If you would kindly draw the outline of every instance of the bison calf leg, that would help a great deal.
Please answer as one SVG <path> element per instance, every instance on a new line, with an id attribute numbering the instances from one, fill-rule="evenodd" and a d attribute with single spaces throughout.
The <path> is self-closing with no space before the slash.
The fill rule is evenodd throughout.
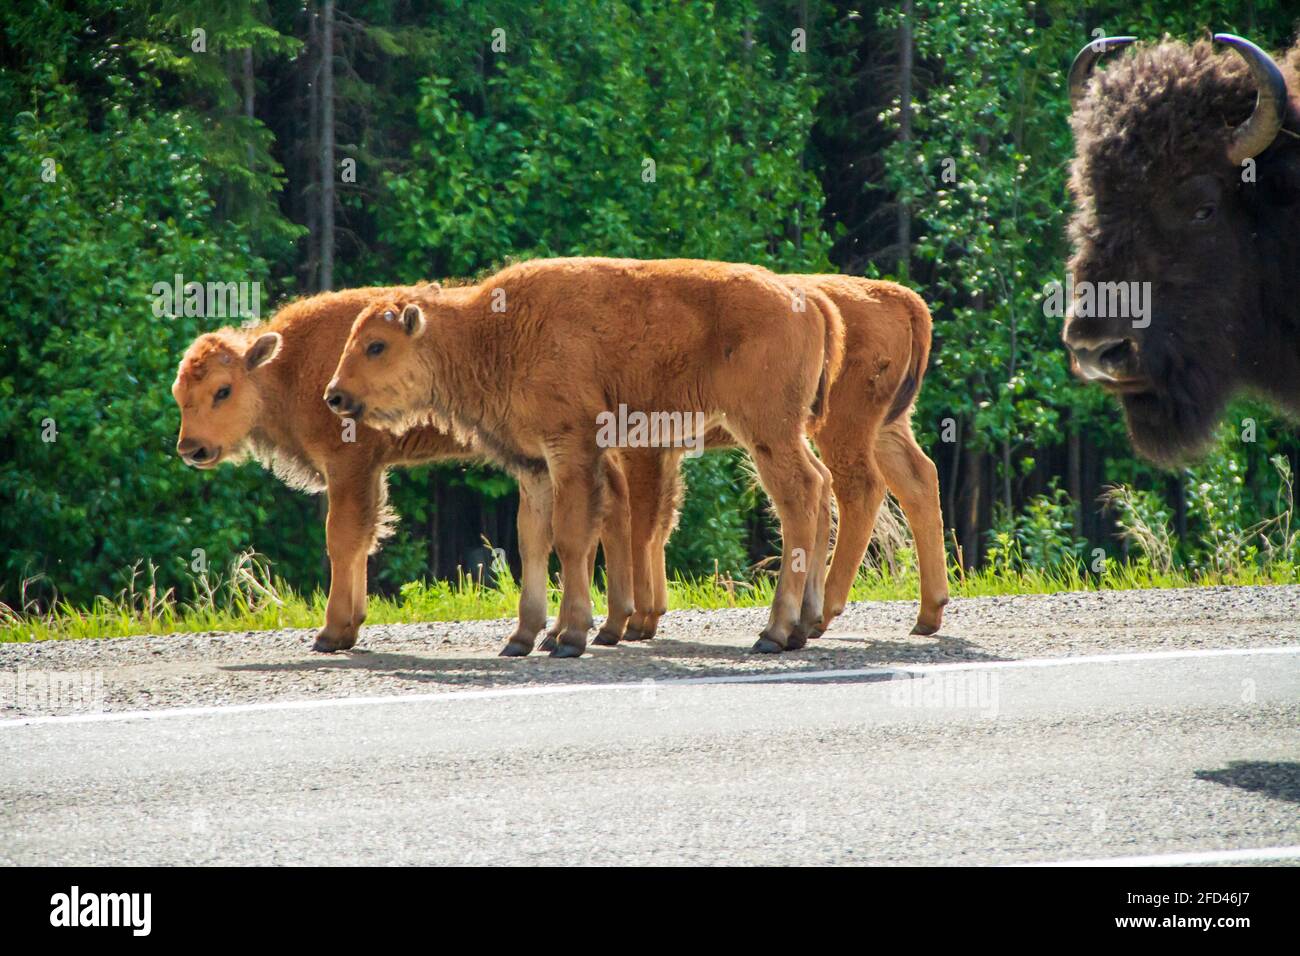
<path id="1" fill-rule="evenodd" d="M 949 599 L 946 556 L 943 540 L 943 527 L 937 470 L 934 464 L 916 443 L 908 418 L 904 416 L 889 425 L 880 432 L 876 455 L 881 470 L 890 489 L 897 498 L 911 528 L 916 548 L 921 590 L 919 612 L 912 634 L 927 635 L 937 633 L 942 625 L 943 610 Z"/>
<path id="2" fill-rule="evenodd" d="M 592 622 L 592 610 L 588 559 L 597 538 L 603 485 L 602 464 L 598 451 L 577 447 L 566 447 L 547 454 L 554 491 L 552 521 L 555 548 L 561 564 L 563 592 L 557 624 L 559 629 L 556 646 L 551 654 L 557 657 L 578 657 L 586 650 L 588 632 Z"/>
<path id="3" fill-rule="evenodd" d="M 806 457 L 817 471 L 821 479 L 819 495 L 817 501 L 817 529 L 813 552 L 809 559 L 808 574 L 804 590 L 799 622 L 787 643 L 787 649 L 797 649 L 804 646 L 809 638 L 821 634 L 824 629 L 823 615 L 824 607 L 823 601 L 827 577 L 827 565 L 832 518 L 831 494 L 832 476 L 826 466 L 808 448 Z"/>
<path id="4" fill-rule="evenodd" d="M 607 588 L 606 593 L 608 612 L 605 624 L 594 640 L 597 645 L 615 645 L 622 639 L 633 612 L 633 547 L 630 517 L 630 501 L 628 484 L 622 468 L 606 458 L 604 508 L 602 521 L 601 544 L 605 555 Z"/>
<path id="5" fill-rule="evenodd" d="M 519 479 L 520 501 L 517 519 L 517 527 L 522 569 L 522 576 L 517 627 L 501 652 L 500 656 L 524 656 L 532 651 L 538 633 L 546 627 L 547 609 L 548 562 L 551 548 L 552 491 L 546 475 L 521 475 Z"/>
<path id="6" fill-rule="evenodd" d="M 659 486 L 657 520 L 655 540 L 650 554 L 653 564 L 651 573 L 654 591 L 654 602 L 646 621 L 646 638 L 652 638 L 657 631 L 657 624 L 668 609 L 669 591 L 666 567 L 666 546 L 676 526 L 679 509 L 685 492 L 685 483 L 681 473 L 681 453 L 674 452 L 664 457 Z"/>
<path id="7" fill-rule="evenodd" d="M 654 602 L 651 612 L 647 616 L 645 638 L 652 638 L 657 632 L 657 624 L 668 609 L 669 592 L 666 568 L 666 545 L 671 532 L 671 528 L 657 537 L 651 551 L 651 557 L 653 561 Z"/>
<path id="8" fill-rule="evenodd" d="M 636 561 L 637 587 L 636 610 L 625 637 L 626 641 L 644 641 L 653 639 L 656 635 L 658 622 L 667 610 L 668 594 L 665 559 L 666 535 L 654 534 L 644 545 L 635 549 Z"/>
<path id="9" fill-rule="evenodd" d="M 328 512 L 326 522 L 327 550 L 331 568 L 330 588 L 327 601 L 325 625 L 315 635 L 313 651 L 329 652 L 349 649 L 355 645 L 365 610 L 366 556 L 375 538 L 381 471 L 333 476 L 328 481 Z"/>
<path id="10" fill-rule="evenodd" d="M 368 579 L 367 566 L 369 548 L 363 549 L 356 559 L 353 570 L 352 605 L 351 626 L 353 633 L 358 635 L 367 615 L 367 601 Z"/>
<path id="11" fill-rule="evenodd" d="M 561 630 L 558 615 L 556 620 L 547 631 L 542 641 L 537 648 L 546 652 L 554 652 L 558 645 L 558 636 Z M 595 581 L 595 571 L 597 560 L 597 545 L 593 544 L 586 561 L 586 567 L 585 586 L 590 589 Z M 595 621 L 594 616 L 588 621 L 588 630 L 595 628 Z M 548 561 L 550 545 L 548 540 Z M 563 580 L 561 580 L 561 588 L 563 588 Z"/>
<path id="12" fill-rule="evenodd" d="M 823 482 L 820 471 L 812 464 L 801 433 L 783 441 L 754 442 L 751 449 L 761 482 L 775 506 L 781 523 L 782 543 L 782 563 L 768 624 L 752 649 L 762 653 L 776 653 L 786 649 L 799 621 L 810 568 L 817 558 L 818 514 Z"/>
<path id="13" fill-rule="evenodd" d="M 636 641 L 651 639 L 656 631 L 658 618 L 666 607 L 667 588 L 664 579 L 664 545 L 671 528 L 675 503 L 674 492 L 681 453 L 651 449 L 623 452 L 624 471 L 627 479 L 632 543 L 635 610 L 625 633 L 625 640 Z"/>
<path id="14" fill-rule="evenodd" d="M 676 525 L 678 512 L 685 489 L 680 467 L 682 455 L 679 451 L 662 455 L 657 495 L 657 506 L 655 531 L 648 558 L 650 564 L 649 571 L 653 594 L 653 602 L 644 619 L 643 640 L 655 637 L 658 623 L 668 608 L 669 591 L 666 567 L 666 547 Z"/>
<path id="15" fill-rule="evenodd" d="M 842 613 L 872 537 L 875 522 L 886 491 L 885 483 L 873 461 L 859 462 L 849 468 L 832 460 L 833 484 L 839 515 L 835 549 L 825 589 L 824 628 Z"/>

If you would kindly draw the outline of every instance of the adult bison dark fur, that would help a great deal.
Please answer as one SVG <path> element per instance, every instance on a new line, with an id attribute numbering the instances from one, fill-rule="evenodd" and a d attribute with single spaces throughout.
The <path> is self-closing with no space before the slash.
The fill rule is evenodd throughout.
<path id="1" fill-rule="evenodd" d="M 1184 461 L 1203 449 L 1231 397 L 1251 392 L 1289 413 L 1300 412 L 1300 89 L 1300 45 L 1277 62 L 1243 39 L 1222 33 L 1211 41 L 1138 44 L 1105 60 L 1105 69 L 1088 76 L 1101 47 L 1085 46 L 1071 72 L 1072 124 L 1076 145 L 1070 183 L 1077 206 L 1069 228 L 1074 251 L 1070 265 L 1075 283 L 1150 282 L 1149 313 L 1139 322 L 1131 316 L 1068 315 L 1063 333 L 1076 373 L 1118 395 L 1133 444 L 1139 454 L 1166 465 Z M 1127 45 L 1131 38 L 1116 38 L 1109 46 Z"/>

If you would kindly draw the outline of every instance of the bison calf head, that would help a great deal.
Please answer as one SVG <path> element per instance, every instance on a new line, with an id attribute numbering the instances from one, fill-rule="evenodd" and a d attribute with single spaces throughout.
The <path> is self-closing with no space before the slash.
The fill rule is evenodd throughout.
<path id="1" fill-rule="evenodd" d="M 1243 390 L 1263 391 L 1290 405 L 1296 386 L 1275 387 L 1297 369 L 1294 336 L 1282 333 L 1297 318 L 1295 274 L 1300 265 L 1295 225 L 1300 152 L 1282 124 L 1298 112 L 1288 104 L 1285 76 L 1268 56 L 1240 37 L 1218 36 L 1233 52 L 1204 41 L 1191 44 L 1168 41 L 1134 48 L 1090 80 L 1091 64 L 1109 47 L 1126 45 L 1132 38 L 1112 38 L 1084 48 L 1071 71 L 1072 123 L 1077 147 L 1070 180 L 1077 207 L 1070 225 L 1075 301 L 1063 331 L 1076 374 L 1118 395 L 1135 449 L 1148 458 L 1172 465 L 1202 449 L 1231 396 Z M 1107 303 L 1144 301 L 1143 310 L 1106 308 Z M 1092 296 L 1085 308 L 1080 293 Z"/>
<path id="2" fill-rule="evenodd" d="M 333 377 L 323 396 L 327 405 L 339 416 L 359 420 L 364 416 L 368 424 L 399 433 L 425 419 L 429 400 L 429 371 L 421 357 L 419 340 L 426 332 L 426 322 L 421 306 L 413 302 L 389 302 L 375 304 L 363 310 L 355 321 Z"/>
<path id="3" fill-rule="evenodd" d="M 222 461 L 240 457 L 251 431 L 256 427 L 261 410 L 261 399 L 257 371 L 274 359 L 281 345 L 281 336 L 273 331 L 252 338 L 233 329 L 201 335 L 190 347 L 180 363 L 171 391 L 181 411 L 181 424 L 176 451 L 187 464 L 204 469 L 214 467 Z"/>

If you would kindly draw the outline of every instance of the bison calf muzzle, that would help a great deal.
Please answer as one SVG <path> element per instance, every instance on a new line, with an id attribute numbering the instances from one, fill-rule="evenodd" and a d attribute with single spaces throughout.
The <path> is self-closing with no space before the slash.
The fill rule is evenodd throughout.
<path id="1" fill-rule="evenodd" d="M 329 387 L 324 396 L 325 403 L 335 414 L 356 419 L 360 418 L 364 410 L 364 406 L 356 401 L 349 393 L 335 387 Z"/>

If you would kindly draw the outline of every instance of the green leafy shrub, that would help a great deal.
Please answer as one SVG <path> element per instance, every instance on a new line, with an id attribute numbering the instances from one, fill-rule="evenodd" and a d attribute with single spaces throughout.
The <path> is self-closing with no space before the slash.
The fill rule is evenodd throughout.
<path id="1" fill-rule="evenodd" d="M 320 536 L 276 533 L 276 486 L 250 469 L 205 476 L 183 466 L 173 451 L 179 417 L 168 390 L 181 352 L 198 332 L 232 320 L 156 316 L 152 288 L 181 272 L 189 281 L 266 281 L 268 264 L 253 250 L 253 238 L 243 226 L 213 218 L 214 203 L 205 163 L 206 140 L 190 116 L 136 106 L 128 80 L 109 76 L 116 98 L 93 131 L 86 110 L 72 90 L 56 84 L 14 117 L 0 151 L 0 219 L 13 227 L 0 230 L 0 266 L 8 277 L 0 291 L 0 444 L 6 452 L 0 460 L 0 595 L 15 601 L 24 579 L 35 578 L 28 596 L 88 600 L 141 560 L 154 564 L 164 586 L 187 585 L 196 561 L 221 567 L 248 547 L 264 544 L 273 557 L 301 570 L 319 560 Z M 54 159 L 52 182 L 42 175 L 44 157 Z"/>

